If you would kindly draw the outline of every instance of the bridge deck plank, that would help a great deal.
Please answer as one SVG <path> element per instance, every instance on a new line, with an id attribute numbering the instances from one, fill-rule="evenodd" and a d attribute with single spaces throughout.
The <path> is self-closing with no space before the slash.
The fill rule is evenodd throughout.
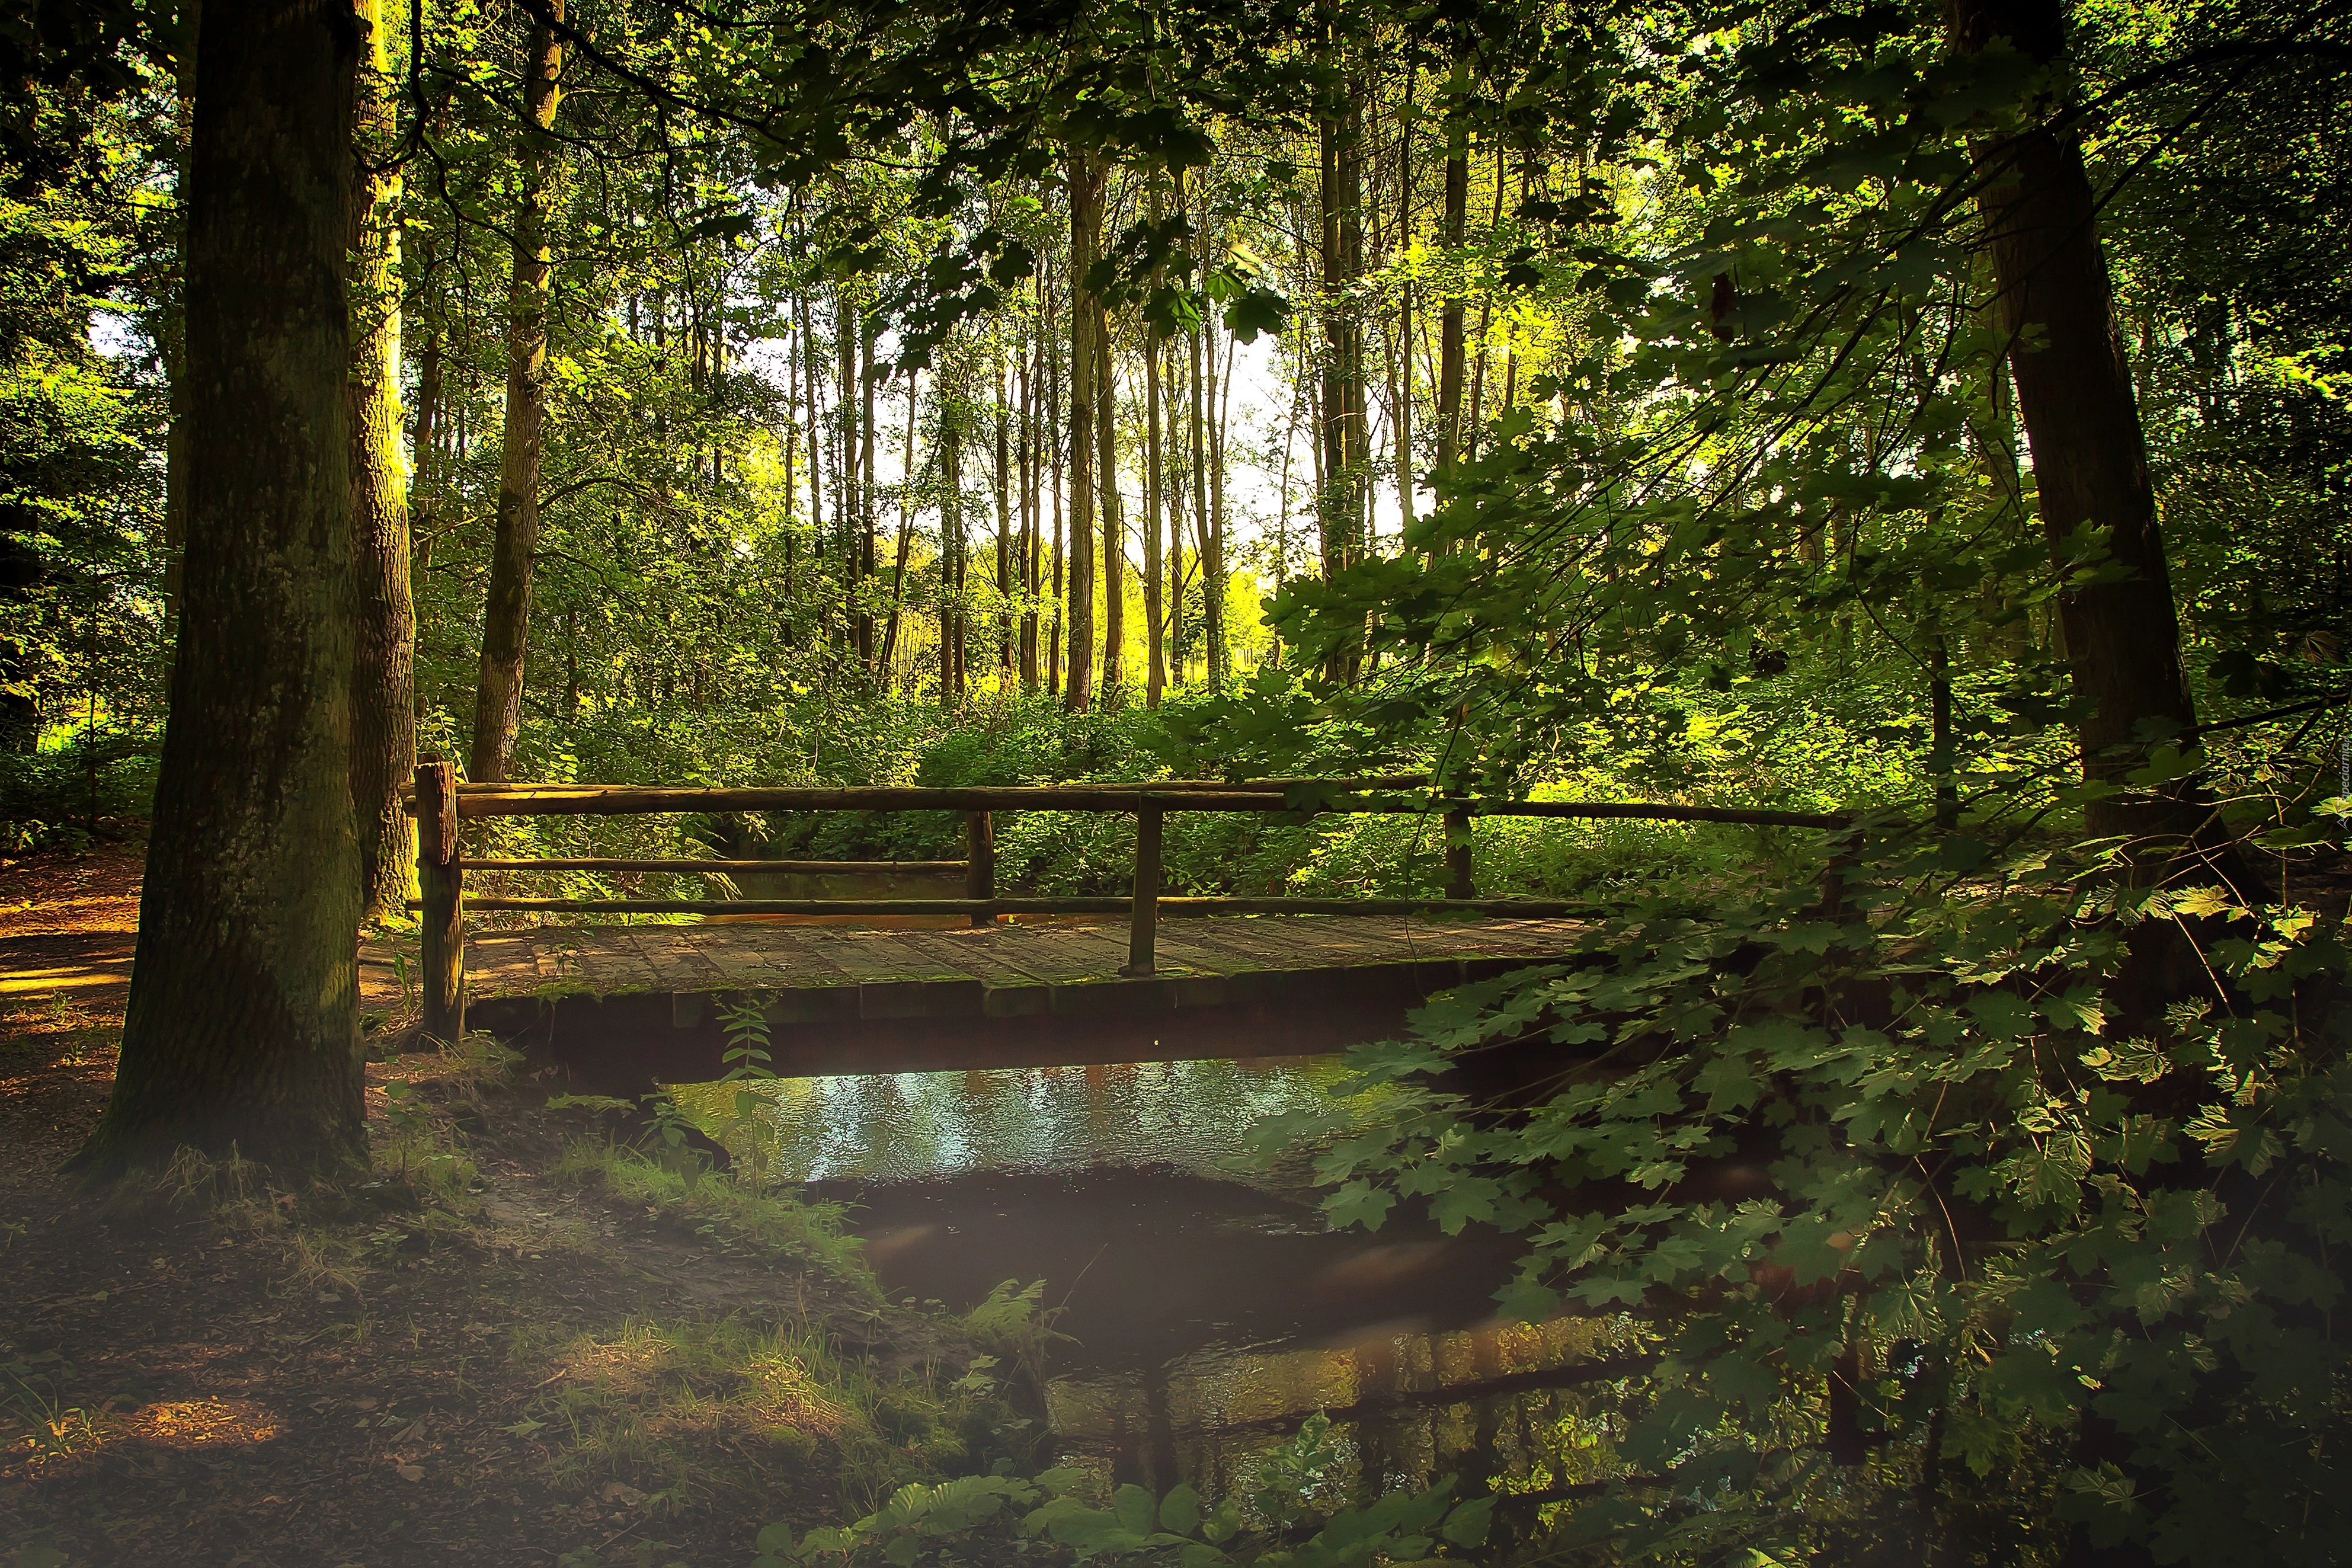
<path id="1" fill-rule="evenodd" d="M 819 1008 L 848 1006 L 862 994 L 866 1012 L 963 1014 L 1031 1011 L 1014 994 L 1033 994 L 1041 1011 L 1047 997 L 1114 986 L 1129 956 L 1125 922 L 1010 924 L 910 931 L 742 920 L 690 925 L 585 926 L 477 931 L 468 943 L 467 984 L 478 1001 L 584 992 L 604 997 L 635 994 L 688 999 L 733 993 L 811 994 Z M 1262 917 L 1186 919 L 1161 924 L 1157 942 L 1160 975 L 1177 985 L 1171 996 L 1218 997 L 1222 980 L 1340 971 L 1426 964 L 1429 980 L 1443 984 L 1452 959 L 1537 959 L 1572 949 L 1583 925 L 1567 918 L 1447 921 L 1404 916 Z M 390 949 L 371 948 L 371 1001 L 396 1000 Z"/>

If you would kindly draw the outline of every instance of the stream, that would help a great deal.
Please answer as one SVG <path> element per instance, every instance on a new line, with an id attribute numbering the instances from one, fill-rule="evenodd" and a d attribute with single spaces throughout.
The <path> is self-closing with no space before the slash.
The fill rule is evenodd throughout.
<path id="1" fill-rule="evenodd" d="M 1607 1319 L 1564 1318 L 1538 1326 L 1498 1323 L 1493 1299 L 1517 1252 L 1507 1237 L 1391 1222 L 1379 1233 L 1328 1230 L 1309 1193 L 1244 1166 L 1244 1131 L 1261 1115 L 1322 1104 L 1343 1071 L 1337 1058 L 1309 1057 L 764 1081 L 761 1155 L 782 1180 L 853 1206 L 849 1222 L 890 1296 L 968 1312 L 1004 1280 L 1039 1281 L 1058 1335 L 1045 1360 L 1045 1410 L 1058 1462 L 1162 1489 L 1185 1479 L 1213 1498 L 1247 1485 L 1254 1470 L 1318 1410 L 1332 1414 L 1327 1488 L 1360 1496 L 1460 1472 L 1470 1492 L 1483 1480 L 1540 1487 L 1581 1478 L 1607 1416 L 1579 1368 L 1612 1356 L 1617 1330 Z M 712 1128 L 732 1116 L 735 1084 L 681 1087 L 679 1103 Z"/>

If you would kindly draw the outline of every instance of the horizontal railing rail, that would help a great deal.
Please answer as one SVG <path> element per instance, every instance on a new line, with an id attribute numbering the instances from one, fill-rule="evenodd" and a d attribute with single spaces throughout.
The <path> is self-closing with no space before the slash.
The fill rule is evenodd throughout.
<path id="1" fill-rule="evenodd" d="M 1479 899 L 1471 863 L 1475 817 L 1627 819 L 1830 829 L 1848 825 L 1846 815 L 1633 802 L 1512 801 L 1437 793 L 1424 775 L 1006 786 L 672 786 L 457 783 L 448 763 L 421 764 L 403 800 L 418 822 L 422 928 L 426 1031 L 446 1040 L 464 1032 L 464 910 L 513 912 L 962 917 L 984 927 L 1007 915 L 1126 914 L 1129 921 L 1129 976 L 1155 973 L 1157 925 L 1161 915 L 1415 913 L 1437 910 L 1538 917 L 1589 912 L 1595 905 L 1548 899 Z M 1164 816 L 1171 812 L 1251 813 L 1301 818 L 1331 814 L 1434 815 L 1444 822 L 1446 892 L 1434 898 L 1165 897 L 1160 891 Z M 500 816 L 752 812 L 756 811 L 958 812 L 965 816 L 966 857 L 961 860 L 895 861 L 753 860 L 684 858 L 465 858 L 458 847 L 459 821 Z M 692 875 L 963 873 L 964 898 L 701 899 L 467 897 L 467 871 L 529 872 L 562 870 Z M 1128 897 L 997 897 L 992 815 L 1012 810 L 1132 815 L 1138 819 L 1132 893 Z"/>
<path id="2" fill-rule="evenodd" d="M 615 873 L 737 874 L 860 874 L 962 872 L 968 865 L 966 860 L 855 861 L 693 858 L 461 858 L 455 864 L 459 870 L 499 871 L 583 870 Z"/>

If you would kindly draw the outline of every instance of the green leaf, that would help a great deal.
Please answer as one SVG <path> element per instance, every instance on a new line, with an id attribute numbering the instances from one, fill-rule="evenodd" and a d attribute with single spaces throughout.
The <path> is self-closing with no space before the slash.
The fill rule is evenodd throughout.
<path id="1" fill-rule="evenodd" d="M 1152 1532 L 1155 1516 L 1154 1499 L 1146 1489 L 1131 1483 L 1118 1487 L 1112 1496 L 1112 1509 L 1121 1528 L 1139 1537 Z"/>
<path id="2" fill-rule="evenodd" d="M 1159 1506 L 1159 1525 L 1161 1530 L 1182 1535 L 1191 1535 L 1198 1530 L 1202 1520 L 1201 1500 L 1198 1493 L 1188 1485 L 1179 1484 L 1161 1500 Z"/>
<path id="3" fill-rule="evenodd" d="M 1390 1194 L 1375 1187 L 1367 1180 L 1360 1178 L 1347 1184 L 1322 1202 L 1321 1208 L 1334 1226 L 1342 1226 L 1359 1225 L 1367 1230 L 1379 1231 L 1395 1201 Z"/>

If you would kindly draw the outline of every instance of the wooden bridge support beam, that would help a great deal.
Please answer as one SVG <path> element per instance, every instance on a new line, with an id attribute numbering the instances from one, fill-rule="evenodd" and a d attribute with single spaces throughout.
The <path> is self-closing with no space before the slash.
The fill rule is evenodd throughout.
<path id="1" fill-rule="evenodd" d="M 452 1045 L 465 1034 L 465 941 L 462 912 L 464 872 L 459 861 L 455 767 L 446 761 L 419 763 L 415 774 L 419 845 L 418 860 L 421 899 L 424 1026 L 427 1037 Z"/>
<path id="2" fill-rule="evenodd" d="M 1468 900 L 1476 898 L 1473 856 L 1474 843 L 1473 819 L 1466 809 L 1457 808 L 1446 811 L 1442 821 L 1447 880 L 1445 897 L 1450 900 Z"/>
<path id="3" fill-rule="evenodd" d="M 967 852 L 965 867 L 966 898 L 975 900 L 993 900 L 995 896 L 995 868 L 992 815 L 985 810 L 966 813 Z M 995 915 L 975 912 L 970 916 L 971 924 L 978 928 L 995 925 Z"/>
<path id="4" fill-rule="evenodd" d="M 1160 879 L 1162 839 L 1162 811 L 1156 805 L 1146 805 L 1138 810 L 1129 962 L 1121 973 L 1131 977 L 1150 976 L 1156 973 L 1156 932 Z"/>

